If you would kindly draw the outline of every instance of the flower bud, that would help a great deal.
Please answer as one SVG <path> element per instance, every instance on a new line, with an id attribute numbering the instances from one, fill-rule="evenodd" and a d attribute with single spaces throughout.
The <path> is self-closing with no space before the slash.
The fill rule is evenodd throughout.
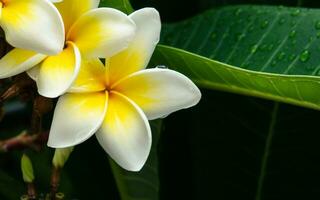
<path id="1" fill-rule="evenodd" d="M 28 183 L 32 183 L 34 179 L 34 175 L 33 168 L 30 158 L 25 154 L 24 153 L 21 159 L 21 168 L 24 182 Z"/>
<path id="2" fill-rule="evenodd" d="M 64 166 L 70 155 L 73 150 L 74 147 L 70 147 L 68 148 L 64 148 L 56 149 L 55 152 L 52 163 L 53 163 L 54 167 L 58 168 L 62 168 Z"/>

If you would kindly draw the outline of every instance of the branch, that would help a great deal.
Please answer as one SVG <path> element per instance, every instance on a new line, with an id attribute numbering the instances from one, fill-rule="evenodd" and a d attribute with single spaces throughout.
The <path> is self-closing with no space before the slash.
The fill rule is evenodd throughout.
<path id="1" fill-rule="evenodd" d="M 49 133 L 47 132 L 41 133 L 43 134 L 31 135 L 27 134 L 27 132 L 24 132 L 19 135 L 12 138 L 6 140 L 0 141 L 0 153 L 8 152 L 14 150 L 19 150 L 29 148 L 39 151 L 43 145 L 47 142 Z"/>

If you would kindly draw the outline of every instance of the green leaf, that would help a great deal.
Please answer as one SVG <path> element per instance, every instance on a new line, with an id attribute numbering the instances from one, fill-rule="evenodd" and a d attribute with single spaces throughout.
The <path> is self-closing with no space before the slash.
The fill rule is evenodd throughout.
<path id="1" fill-rule="evenodd" d="M 320 117 L 320 113 L 316 111 L 249 97 L 203 89 L 203 99 L 197 107 L 176 113 L 165 120 L 166 129 L 162 134 L 162 153 L 160 157 L 162 169 L 161 190 L 161 199 L 183 199 L 264 200 L 284 200 L 319 199 L 320 175 L 320 147 L 319 143 L 320 139 L 318 122 Z"/>
<path id="2" fill-rule="evenodd" d="M 113 171 L 120 194 L 122 200 L 159 200 L 159 189 L 160 185 L 159 181 L 158 152 L 158 143 L 161 131 L 162 124 L 162 120 L 150 121 L 152 130 L 153 138 L 152 148 L 148 159 L 143 169 L 139 172 L 129 172 L 123 169 L 110 159 L 110 163 Z"/>
<path id="3" fill-rule="evenodd" d="M 114 8 L 120 10 L 125 13 L 129 14 L 133 12 L 134 10 L 131 5 L 129 0 L 102 0 L 100 3 L 99 7 L 109 7 Z"/>
<path id="4" fill-rule="evenodd" d="M 175 70 L 182 72 L 188 76 L 201 86 L 274 100 L 320 110 L 320 101 L 315 94 L 319 91 L 320 87 L 318 72 L 320 72 L 320 25 L 320 11 L 294 8 L 249 6 L 233 6 L 210 11 L 189 20 L 179 23 L 165 26 L 163 31 L 162 42 L 194 53 L 189 53 L 182 50 L 159 46 L 153 58 L 153 64 L 164 64 Z M 213 60 L 223 61 L 222 63 Z"/>

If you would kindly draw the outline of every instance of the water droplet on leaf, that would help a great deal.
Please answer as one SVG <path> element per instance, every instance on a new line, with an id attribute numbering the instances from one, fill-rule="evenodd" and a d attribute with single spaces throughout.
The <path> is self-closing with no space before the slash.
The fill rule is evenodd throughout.
<path id="1" fill-rule="evenodd" d="M 310 56 L 310 52 L 308 50 L 304 50 L 300 55 L 300 60 L 303 62 L 305 62 L 309 60 Z"/>

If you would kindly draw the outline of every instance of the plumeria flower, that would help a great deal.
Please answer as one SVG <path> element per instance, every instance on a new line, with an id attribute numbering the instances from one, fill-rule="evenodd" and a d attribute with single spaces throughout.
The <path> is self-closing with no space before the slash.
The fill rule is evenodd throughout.
<path id="1" fill-rule="evenodd" d="M 105 67 L 100 60 L 94 59 L 83 62 L 79 76 L 69 91 L 59 99 L 55 110 L 48 143 L 51 148 L 63 148 L 76 145 L 86 140 L 95 134 L 100 144 L 105 150 L 119 165 L 128 170 L 133 171 L 139 171 L 146 161 L 151 148 L 151 132 L 148 120 L 164 117 L 175 111 L 193 106 L 200 100 L 201 94 L 198 88 L 185 76 L 172 70 L 156 68 L 152 69 L 145 69 L 159 39 L 161 24 L 158 12 L 152 8 L 145 8 L 132 13 L 129 17 L 136 23 L 137 29 L 135 37 L 127 49 L 105 61 Z"/>
<path id="2" fill-rule="evenodd" d="M 49 55 L 53 55 L 59 53 L 63 49 L 64 43 L 64 28 L 62 19 L 56 7 L 48 0 L 0 0 L 0 27 L 4 30 L 7 42 L 13 46 L 19 48 L 30 50 Z"/>
<path id="3" fill-rule="evenodd" d="M 81 0 L 81 4 L 78 0 L 64 0 L 55 4 L 59 11 L 63 19 L 66 33 L 63 51 L 56 56 L 50 56 L 18 48 L 14 49 L 6 55 L 0 61 L 0 78 L 6 78 L 20 73 L 29 70 L 28 73 L 37 83 L 38 92 L 43 96 L 53 98 L 59 96 L 68 90 L 78 75 L 82 60 L 84 59 L 101 58 L 106 56 L 111 56 L 126 48 L 133 37 L 135 32 L 135 24 L 127 15 L 115 9 L 109 8 L 97 8 L 99 4 L 99 0 Z M 37 35 L 42 35 L 41 30 Z"/>

